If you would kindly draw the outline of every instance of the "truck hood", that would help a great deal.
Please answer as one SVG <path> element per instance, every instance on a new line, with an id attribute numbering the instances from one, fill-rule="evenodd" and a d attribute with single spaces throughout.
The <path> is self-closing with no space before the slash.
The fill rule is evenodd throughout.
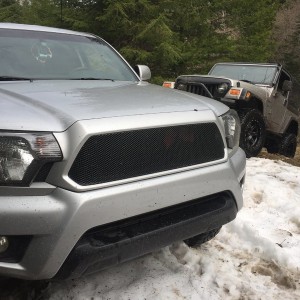
<path id="1" fill-rule="evenodd" d="M 60 132 L 65 130 L 78 120 L 106 118 L 135 115 L 151 114 L 197 110 L 204 110 L 213 109 L 217 116 L 224 113 L 229 109 L 221 104 L 203 97 L 161 87 L 143 82 L 86 81 L 70 80 L 48 80 L 46 81 L 34 81 L 0 82 L 0 109 L 1 113 L 0 130 L 6 130 L 29 131 L 47 131 Z"/>

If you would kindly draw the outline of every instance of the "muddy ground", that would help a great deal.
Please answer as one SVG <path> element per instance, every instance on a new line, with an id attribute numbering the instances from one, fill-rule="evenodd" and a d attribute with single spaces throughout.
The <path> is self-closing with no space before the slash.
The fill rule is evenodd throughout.
<path id="1" fill-rule="evenodd" d="M 296 166 L 300 167 L 300 145 L 299 143 L 296 152 L 296 154 L 294 158 L 287 158 L 287 157 L 276 154 L 269 154 L 264 148 L 262 151 L 258 156 L 259 157 L 266 158 L 274 160 L 280 160 L 286 162 L 295 166 Z"/>

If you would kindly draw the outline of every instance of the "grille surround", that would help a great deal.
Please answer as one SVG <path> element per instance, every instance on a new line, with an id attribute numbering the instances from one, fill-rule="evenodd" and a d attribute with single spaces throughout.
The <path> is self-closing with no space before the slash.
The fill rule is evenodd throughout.
<path id="1" fill-rule="evenodd" d="M 219 93 L 218 90 L 218 88 L 220 84 L 210 83 L 201 84 L 195 83 L 188 83 L 187 86 L 187 92 L 207 97 L 210 97 L 206 90 L 207 89 L 214 99 L 220 99 L 220 98 L 225 96 L 229 89 L 228 87 L 223 93 Z M 203 87 L 204 85 L 205 87 L 205 88 Z"/>
<path id="2" fill-rule="evenodd" d="M 225 153 L 223 140 L 219 130 L 215 123 L 199 123 L 197 124 L 181 125 L 156 128 L 151 128 L 102 134 L 89 137 L 80 150 L 75 159 L 68 173 L 69 178 L 81 186 L 89 186 L 107 183 L 139 177 L 192 166 L 215 161 L 224 158 Z"/>
<path id="3" fill-rule="evenodd" d="M 204 96 L 209 97 L 209 96 L 203 86 L 199 84 L 195 84 L 191 83 L 192 84 L 187 84 L 187 91 L 195 94 Z M 205 86 L 214 98 L 216 96 L 217 92 L 218 84 L 205 84 Z"/>
<path id="4" fill-rule="evenodd" d="M 177 88 L 181 85 L 185 86 L 187 92 L 188 92 L 199 95 L 212 98 L 218 100 L 219 100 L 226 95 L 232 84 L 230 80 L 229 79 L 212 77 L 211 76 L 207 77 L 199 76 L 194 76 L 182 75 L 184 76 L 180 76 L 176 79 L 175 88 Z M 223 92 L 225 93 L 219 93 L 218 88 L 222 83 L 226 83 L 228 85 L 228 89 Z"/>

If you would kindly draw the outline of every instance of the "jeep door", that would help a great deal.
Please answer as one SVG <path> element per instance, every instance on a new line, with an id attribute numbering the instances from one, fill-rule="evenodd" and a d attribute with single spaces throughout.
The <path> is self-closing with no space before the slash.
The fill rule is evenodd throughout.
<path id="1" fill-rule="evenodd" d="M 286 80 L 291 82 L 291 77 L 283 70 L 281 70 L 277 84 L 275 88 L 275 92 L 271 105 L 271 117 L 270 121 L 272 122 L 273 126 L 275 132 L 281 132 L 287 110 L 287 108 L 289 97 L 290 92 L 289 91 L 285 91 L 283 87 Z"/>

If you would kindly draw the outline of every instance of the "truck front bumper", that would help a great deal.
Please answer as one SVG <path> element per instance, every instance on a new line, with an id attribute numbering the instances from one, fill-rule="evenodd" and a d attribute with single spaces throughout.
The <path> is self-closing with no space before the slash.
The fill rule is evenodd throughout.
<path id="1" fill-rule="evenodd" d="M 78 193 L 60 188 L 47 188 L 50 193 L 22 196 L 22 189 L 14 195 L 0 193 L 0 236 L 4 236 L 17 248 L 21 248 L 23 252 L 12 259 L 0 253 L 0 274 L 25 279 L 49 279 L 57 275 L 61 277 L 76 276 L 94 271 L 147 253 L 176 241 L 185 239 L 220 226 L 234 219 L 237 212 L 242 206 L 242 189 L 245 173 L 245 154 L 240 148 L 233 156 L 223 163 L 178 173 L 91 191 Z M 90 263 L 82 257 L 90 254 Z M 26 242 L 17 240 L 20 236 L 25 238 Z M 83 261 L 78 264 L 78 258 Z M 96 267 L 90 267 L 98 262 Z"/>

